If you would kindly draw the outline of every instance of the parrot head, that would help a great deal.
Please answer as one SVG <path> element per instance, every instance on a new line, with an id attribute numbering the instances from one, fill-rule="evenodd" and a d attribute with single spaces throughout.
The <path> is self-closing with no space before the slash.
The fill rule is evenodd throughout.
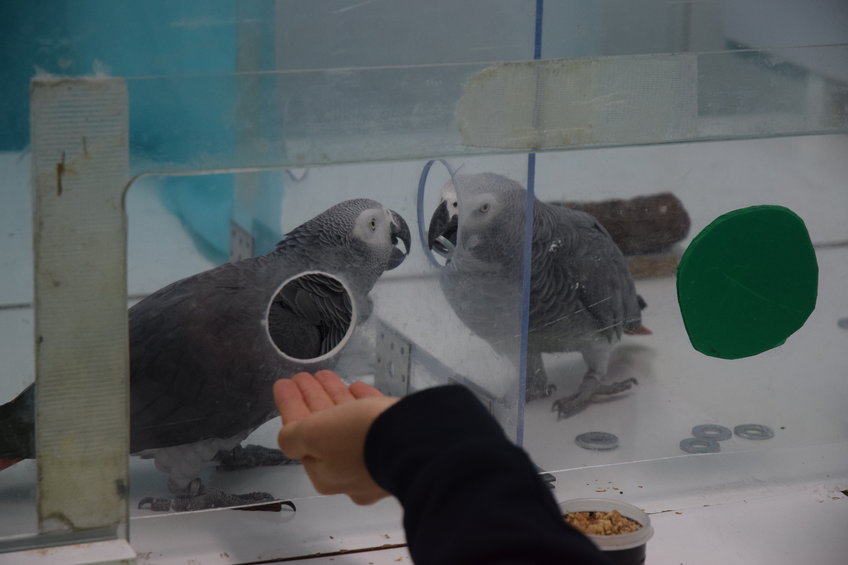
<path id="1" fill-rule="evenodd" d="M 365 199 L 356 199 L 343 202 L 328 210 L 348 209 L 351 213 L 349 217 L 352 222 L 349 233 L 352 250 L 370 259 L 375 258 L 379 270 L 390 270 L 399 267 L 411 250 L 411 235 L 407 224 L 401 215 L 395 211 L 384 207 L 376 201 Z M 398 246 L 403 242 L 403 250 Z"/>
<path id="2" fill-rule="evenodd" d="M 391 249 L 385 263 L 385 270 L 390 270 L 398 267 L 409 253 L 411 248 L 411 238 L 409 228 L 402 216 L 393 210 L 380 206 L 373 208 L 368 208 L 362 211 L 356 219 L 352 233 L 354 238 L 364 243 L 380 255 L 387 249 Z M 397 246 L 401 242 L 405 245 L 403 251 Z"/>
<path id="3" fill-rule="evenodd" d="M 501 260 L 508 251 L 504 246 L 516 241 L 515 234 L 520 234 L 527 191 L 517 183 L 499 175 L 485 173 L 472 175 L 457 175 L 443 187 L 439 205 L 432 215 L 428 231 L 428 244 L 430 249 L 450 261 L 459 246 L 482 260 Z M 483 256 L 497 255 L 488 259 Z"/>
<path id="4" fill-rule="evenodd" d="M 336 272 L 354 273 L 371 281 L 369 287 L 384 271 L 394 269 L 402 263 L 411 250 L 411 238 L 408 226 L 401 215 L 373 200 L 361 198 L 340 202 L 292 230 L 278 245 L 278 250 L 308 250 L 310 256 L 319 261 L 313 266 Z M 398 246 L 403 243 L 403 250 Z"/>

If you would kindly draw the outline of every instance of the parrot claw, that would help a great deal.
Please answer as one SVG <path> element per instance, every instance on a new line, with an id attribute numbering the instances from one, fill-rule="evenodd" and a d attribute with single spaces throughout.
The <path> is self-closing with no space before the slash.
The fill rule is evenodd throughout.
<path id="1" fill-rule="evenodd" d="M 584 378 L 577 393 L 557 400 L 552 404 L 552 411 L 557 411 L 558 415 L 558 420 L 570 417 L 583 409 L 594 400 L 596 396 L 606 396 L 620 393 L 628 390 L 634 385 L 638 385 L 638 381 L 634 378 L 630 378 L 613 383 L 605 384 L 601 384 L 598 378 L 593 374 L 588 374 Z"/>
<path id="2" fill-rule="evenodd" d="M 527 374 L 528 374 L 525 392 L 525 401 L 530 401 L 542 398 L 546 398 L 555 393 L 557 389 L 556 385 L 547 383 L 549 382 L 540 358 L 538 358 L 535 364 L 531 359 Z"/>
<path id="3" fill-rule="evenodd" d="M 178 495 L 171 498 L 162 498 L 146 497 L 140 500 L 138 505 L 138 509 L 148 509 L 155 512 L 165 512 L 172 511 L 179 512 L 211 509 L 216 508 L 238 507 L 265 503 L 274 502 L 274 497 L 268 493 L 260 492 L 254 492 L 243 494 L 232 494 L 217 490 L 209 489 L 198 495 Z M 285 505 L 296 511 L 294 503 L 290 501 L 280 501 L 279 506 Z"/>
<path id="4" fill-rule="evenodd" d="M 600 385 L 595 392 L 595 395 L 612 395 L 629 390 L 634 385 L 638 385 L 637 379 L 633 378 L 629 378 L 624 380 L 604 385 Z"/>
<path id="5" fill-rule="evenodd" d="M 172 500 L 172 510 L 179 512 L 181 511 L 202 510 L 206 509 L 239 506 L 263 502 L 271 502 L 274 498 L 269 493 L 259 492 L 254 492 L 243 494 L 231 494 L 217 490 L 208 490 L 203 494 L 196 496 L 175 496 Z"/>
<path id="6" fill-rule="evenodd" d="M 149 510 L 159 512 L 170 511 L 171 499 L 167 498 L 163 498 L 145 497 L 140 500 L 138 504 L 138 509 L 145 509 L 145 506 L 149 506 Z"/>
<path id="7" fill-rule="evenodd" d="M 226 471 L 230 471 L 254 468 L 261 466 L 275 466 L 292 464 L 298 462 L 283 454 L 280 450 L 257 445 L 252 445 L 242 446 L 240 445 L 229 451 L 222 450 L 218 454 L 219 468 Z"/>
<path id="8" fill-rule="evenodd" d="M 526 401 L 530 401 L 542 398 L 547 398 L 556 392 L 557 388 L 555 384 L 549 384 L 545 386 L 529 386 L 526 391 L 525 398 Z"/>
<path id="9" fill-rule="evenodd" d="M 215 489 L 209 489 L 204 486 L 198 477 L 185 485 L 168 481 L 171 492 L 177 493 L 171 498 L 144 497 L 139 501 L 138 508 L 159 512 L 173 511 L 178 512 L 218 508 L 251 506 L 246 509 L 267 509 L 263 506 L 257 508 L 256 504 L 271 503 L 275 509 L 285 505 L 295 509 L 292 502 L 279 502 L 270 494 L 262 492 L 254 492 L 243 494 L 231 494 Z M 221 469 L 227 471 L 247 469 L 262 466 L 285 465 L 298 462 L 287 457 L 279 450 L 257 445 L 238 445 L 234 449 L 219 451 L 217 458 Z"/>

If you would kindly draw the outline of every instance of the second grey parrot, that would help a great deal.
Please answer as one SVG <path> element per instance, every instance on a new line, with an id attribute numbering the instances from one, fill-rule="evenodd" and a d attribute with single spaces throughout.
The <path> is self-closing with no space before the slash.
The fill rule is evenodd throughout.
<path id="1" fill-rule="evenodd" d="M 199 479 L 200 470 L 223 459 L 232 466 L 243 466 L 243 459 L 258 454 L 284 456 L 276 450 L 247 451 L 239 445 L 252 431 L 278 414 L 272 398 L 272 383 L 306 368 L 312 371 L 333 366 L 339 351 L 333 351 L 352 323 L 366 319 L 372 308 L 368 294 L 383 272 L 399 266 L 410 249 L 409 229 L 403 217 L 372 200 L 356 199 L 339 203 L 289 232 L 271 253 L 218 267 L 172 283 L 145 298 L 129 309 L 131 453 L 154 459 L 157 468 L 169 474 L 169 488 L 187 508 L 223 506 L 252 501 L 253 497 L 206 491 Z M 12 430 L 18 439 L 0 439 L 0 470 L 14 460 L 35 456 L 32 441 L 19 437 L 32 431 L 32 386 L 14 400 L 0 407 L 0 438 Z M 406 250 L 396 247 L 402 241 Z"/>
<path id="2" fill-rule="evenodd" d="M 567 417 L 581 410 L 597 396 L 623 392 L 636 383 L 635 379 L 604 383 L 611 350 L 624 333 L 651 333 L 641 324 L 641 311 L 646 304 L 637 293 L 623 256 L 605 229 L 590 214 L 533 200 L 533 208 L 527 361 L 527 399 L 549 396 L 553 392 L 543 364 L 542 353 L 580 351 L 588 368 L 577 393 L 555 400 L 553 407 L 560 417 Z M 527 191 L 517 182 L 497 174 L 457 175 L 443 187 L 441 201 L 430 222 L 428 237 L 429 247 L 447 258 L 440 276 L 441 287 L 449 303 L 463 323 L 501 352 L 517 361 L 521 312 L 522 268 Z"/>

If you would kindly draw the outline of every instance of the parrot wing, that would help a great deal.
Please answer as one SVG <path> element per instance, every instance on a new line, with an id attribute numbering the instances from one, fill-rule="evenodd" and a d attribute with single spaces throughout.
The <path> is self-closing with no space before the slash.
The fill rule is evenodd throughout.
<path id="1" fill-rule="evenodd" d="M 319 357 L 329 352 L 339 344 L 349 329 L 353 316 L 353 310 L 350 296 L 338 280 L 318 274 L 307 274 L 296 279 L 284 287 L 272 303 L 269 315 L 269 330 L 275 342 L 280 343 L 278 339 L 288 339 L 286 347 L 281 347 L 285 353 L 300 359 Z M 292 349 L 288 347 L 294 344 L 295 339 L 298 347 Z M 296 336 L 299 331 L 302 335 Z"/>
<path id="2" fill-rule="evenodd" d="M 608 340 L 619 339 L 624 327 L 641 326 L 638 299 L 623 256 L 604 227 L 591 216 L 582 212 L 549 206 L 537 201 L 534 230 L 530 319 L 532 330 L 543 332 L 549 330 L 576 336 L 585 335 L 591 338 L 603 336 Z"/>
<path id="3" fill-rule="evenodd" d="M 173 284 L 148 297 L 130 309 L 131 363 L 131 451 L 182 444 L 210 437 L 229 437 L 263 423 L 274 408 L 269 400 L 260 402 L 266 395 L 257 394 L 264 386 L 282 375 L 278 354 L 271 344 L 263 320 L 272 293 L 249 260 L 236 264 L 228 264 Z"/>

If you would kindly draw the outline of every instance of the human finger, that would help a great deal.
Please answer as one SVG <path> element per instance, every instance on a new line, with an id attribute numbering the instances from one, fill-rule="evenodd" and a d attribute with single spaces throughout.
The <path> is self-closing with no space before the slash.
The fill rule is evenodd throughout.
<path id="1" fill-rule="evenodd" d="M 292 379 L 298 386 L 306 404 L 311 412 L 317 412 L 334 406 L 334 402 L 327 392 L 318 380 L 311 373 L 302 372 L 293 376 Z"/>
<path id="2" fill-rule="evenodd" d="M 374 397 L 385 396 L 382 392 L 372 386 L 360 381 L 358 381 L 349 385 L 348 389 L 352 396 L 356 398 Z"/>
<path id="3" fill-rule="evenodd" d="M 335 404 L 340 404 L 354 400 L 355 398 L 343 381 L 333 372 L 328 370 L 321 370 L 314 374 L 315 380 L 319 382 L 333 402 Z"/>
<path id="4" fill-rule="evenodd" d="M 291 458 L 303 461 L 309 455 L 307 443 L 304 440 L 303 435 L 300 431 L 301 421 L 295 421 L 284 425 L 278 433 L 277 438 L 278 447 L 287 456 Z"/>
<path id="5" fill-rule="evenodd" d="M 311 413 L 296 383 L 289 379 L 280 379 L 275 382 L 273 386 L 273 393 L 276 406 L 281 415 L 284 424 L 288 424 L 302 419 L 306 417 Z"/>

